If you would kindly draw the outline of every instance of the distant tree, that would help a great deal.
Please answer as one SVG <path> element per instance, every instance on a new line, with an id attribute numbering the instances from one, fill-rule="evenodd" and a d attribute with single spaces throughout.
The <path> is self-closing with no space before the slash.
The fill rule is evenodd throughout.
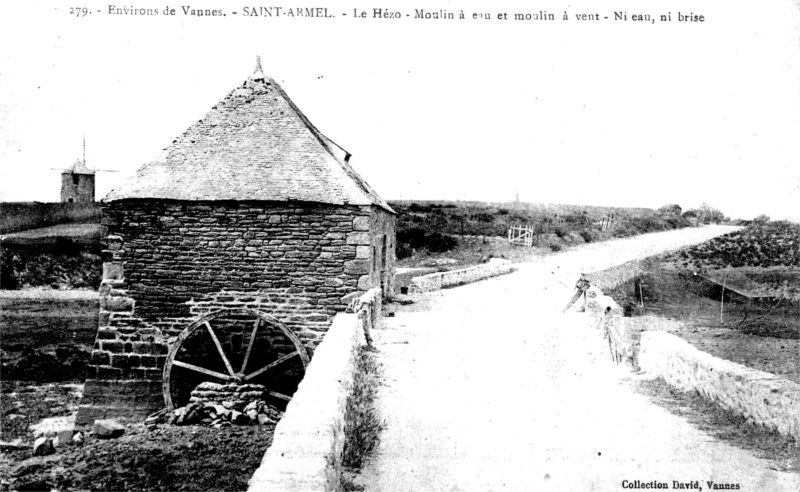
<path id="1" fill-rule="evenodd" d="M 688 219 L 693 218 L 698 218 L 699 215 L 697 210 L 692 209 L 688 210 L 682 214 L 683 217 Z"/>
<path id="2" fill-rule="evenodd" d="M 718 223 L 722 221 L 725 215 L 719 210 L 713 207 L 706 203 L 704 203 L 700 206 L 698 217 L 699 221 L 705 224 L 714 223 Z"/>
<path id="3" fill-rule="evenodd" d="M 675 215 L 680 216 L 682 213 L 682 208 L 677 204 L 668 204 L 658 209 L 658 212 L 664 215 Z"/>
<path id="4" fill-rule="evenodd" d="M 753 219 L 754 222 L 758 224 L 765 224 L 769 222 L 770 222 L 770 217 L 764 214 L 761 214 Z"/>

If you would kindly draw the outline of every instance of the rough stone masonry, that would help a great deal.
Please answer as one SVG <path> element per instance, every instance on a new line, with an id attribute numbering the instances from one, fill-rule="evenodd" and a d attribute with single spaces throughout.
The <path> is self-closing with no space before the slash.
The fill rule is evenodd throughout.
<path id="1" fill-rule="evenodd" d="M 307 204 L 230 203 L 226 204 L 172 204 L 160 202 L 114 202 L 104 209 L 104 224 L 110 229 L 106 244 L 99 327 L 77 425 L 85 425 L 113 410 L 117 417 L 137 417 L 162 407 L 162 373 L 170 339 L 176 337 L 192 320 L 215 309 L 244 307 L 269 313 L 293 330 L 309 349 L 314 349 L 336 313 L 345 310 L 344 296 L 378 285 L 380 273 L 373 251 L 378 251 L 386 237 L 394 241 L 393 218 L 370 207 L 337 207 Z"/>
<path id="2" fill-rule="evenodd" d="M 349 165 L 350 154 L 319 132 L 273 79 L 264 76 L 258 65 L 256 72 L 213 107 L 206 116 L 173 141 L 159 160 L 145 164 L 137 173 L 103 200 L 103 223 L 109 228 L 104 246 L 99 327 L 76 424 L 84 427 L 99 417 L 138 418 L 164 407 L 162 374 L 170 350 L 200 317 L 218 311 L 249 310 L 267 317 L 295 334 L 311 355 L 335 316 L 353 296 L 378 287 L 388 297 L 394 290 L 395 213 Z M 268 363 L 270 354 L 254 353 L 256 358 Z"/>

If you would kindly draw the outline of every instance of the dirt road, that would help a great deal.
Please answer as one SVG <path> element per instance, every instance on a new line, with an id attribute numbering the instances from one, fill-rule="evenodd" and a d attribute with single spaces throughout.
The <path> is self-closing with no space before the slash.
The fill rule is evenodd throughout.
<path id="1" fill-rule="evenodd" d="M 735 489 L 749 491 L 799 490 L 800 476 L 771 471 L 769 463 L 712 438 L 630 390 L 624 379 L 635 376 L 610 364 L 602 339 L 581 313 L 560 314 L 579 273 L 607 267 L 728 232 L 725 228 L 703 228 L 659 234 L 595 245 L 522 266 L 517 273 L 466 286 L 421 296 L 419 302 L 389 318 L 375 334 L 386 379 L 379 401 L 387 426 L 374 459 L 363 471 L 359 481 L 367 491 L 552 491 L 624 490 L 681 489 L 681 483 L 697 490 L 715 490 L 707 483 L 736 484 Z"/>

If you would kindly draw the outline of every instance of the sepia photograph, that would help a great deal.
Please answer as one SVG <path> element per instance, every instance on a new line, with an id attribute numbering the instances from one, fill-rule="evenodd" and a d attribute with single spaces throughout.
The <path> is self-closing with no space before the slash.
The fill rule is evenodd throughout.
<path id="1" fill-rule="evenodd" d="M 600 2 L 438 2 L 253 4 L 204 0 L 186 6 L 149 0 L 133 4 L 10 0 L 0 14 L 0 491 L 302 491 L 425 492 L 690 490 L 799 491 L 800 479 L 800 4 L 795 0 L 752 3 L 607 0 Z"/>

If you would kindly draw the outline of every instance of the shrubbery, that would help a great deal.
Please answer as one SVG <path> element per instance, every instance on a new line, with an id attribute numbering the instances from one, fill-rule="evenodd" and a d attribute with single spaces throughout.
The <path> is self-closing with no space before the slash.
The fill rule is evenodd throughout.
<path id="1" fill-rule="evenodd" d="M 743 230 L 721 236 L 683 251 L 677 255 L 687 264 L 691 263 L 696 268 L 716 269 L 728 266 L 735 267 L 749 266 L 764 267 L 800 267 L 800 225 L 782 221 L 763 224 L 752 224 Z"/>
<path id="2" fill-rule="evenodd" d="M 584 242 L 588 243 L 592 242 L 597 238 L 598 234 L 594 231 L 590 229 L 584 229 L 579 231 L 579 235 L 583 238 Z"/>
<path id="3" fill-rule="evenodd" d="M 542 206 L 527 204 L 515 204 L 513 208 L 499 204 L 494 205 L 471 202 L 456 205 L 451 203 L 442 204 L 426 202 L 420 203 L 397 202 L 390 205 L 398 212 L 396 253 L 398 259 L 409 258 L 415 250 L 426 250 L 432 252 L 448 251 L 457 245 L 456 235 L 506 237 L 511 226 L 518 225 L 533 227 L 536 243 L 545 240 L 551 234 L 566 242 L 573 242 L 579 236 L 586 242 L 592 242 L 611 237 L 626 237 L 640 234 L 691 226 L 687 217 L 696 217 L 701 211 L 707 218 L 714 218 L 719 215 L 718 211 L 707 205 L 696 211 L 689 211 L 682 216 L 680 206 L 676 204 L 666 205 L 657 212 L 651 209 L 571 206 Z"/>
<path id="4" fill-rule="evenodd" d="M 0 289 L 11 289 L 37 287 L 68 288 L 85 288 L 96 289 L 100 284 L 102 273 L 102 262 L 98 245 L 86 246 L 62 239 L 56 245 L 26 245 L 18 246 L 6 245 L 0 249 Z"/>
<path id="5" fill-rule="evenodd" d="M 79 380 L 85 377 L 91 353 L 83 350 L 78 345 L 65 345 L 57 347 L 55 354 L 46 353 L 45 351 L 28 347 L 24 348 L 19 360 L 12 363 L 2 363 L 3 378 L 7 380 L 21 380 L 43 382 Z"/>
<path id="6" fill-rule="evenodd" d="M 454 248 L 458 243 L 457 239 L 447 234 L 433 233 L 426 236 L 425 241 L 425 247 L 431 252 L 445 252 Z"/>
<path id="7" fill-rule="evenodd" d="M 439 253 L 448 251 L 454 248 L 458 243 L 457 239 L 451 235 L 435 232 L 428 234 L 421 228 L 417 227 L 413 227 L 408 229 L 398 231 L 397 235 L 396 258 L 401 259 L 412 256 L 414 250 L 425 249 L 431 252 Z"/>

